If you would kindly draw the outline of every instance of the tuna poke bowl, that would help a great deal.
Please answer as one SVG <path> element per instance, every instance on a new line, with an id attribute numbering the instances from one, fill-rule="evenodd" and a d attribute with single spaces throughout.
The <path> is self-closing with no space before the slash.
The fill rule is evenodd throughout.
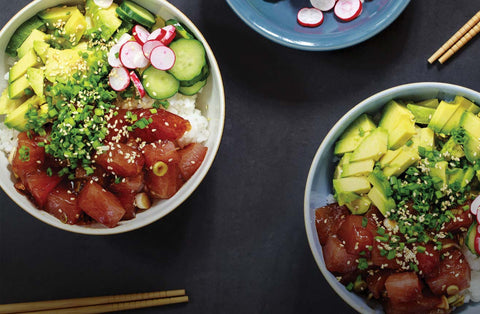
<path id="1" fill-rule="evenodd" d="M 399 86 L 379 93 L 361 102 L 339 120 L 324 139 L 314 158 L 307 181 L 304 208 L 306 229 L 311 249 L 321 272 L 334 290 L 353 308 L 362 313 L 446 313 L 468 311 L 478 312 L 480 297 L 480 234 L 478 209 L 480 204 L 480 93 L 460 86 L 440 83 L 418 83 Z"/>
<path id="2" fill-rule="evenodd" d="M 0 33 L 0 70 L 0 134 L 0 186 L 21 207 L 40 220 L 64 230 L 88 234 L 112 234 L 137 229 L 163 217 L 181 204 L 199 185 L 213 162 L 222 136 L 224 116 L 224 99 L 222 79 L 213 53 L 200 32 L 186 16 L 168 2 L 158 0 L 120 0 L 38 1 L 31 3 L 10 20 Z"/>

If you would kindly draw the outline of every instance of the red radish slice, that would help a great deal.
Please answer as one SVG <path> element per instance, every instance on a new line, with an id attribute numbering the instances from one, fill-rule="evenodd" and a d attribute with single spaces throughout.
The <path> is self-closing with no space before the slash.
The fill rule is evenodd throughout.
<path id="1" fill-rule="evenodd" d="M 300 25 L 308 27 L 315 27 L 320 25 L 323 23 L 324 17 L 322 11 L 316 8 L 305 8 L 307 7 L 300 9 L 297 14 L 297 21 Z"/>
<path id="2" fill-rule="evenodd" d="M 115 44 L 117 45 L 112 46 L 109 52 L 108 53 L 108 62 L 110 65 L 111 66 L 115 68 L 117 67 L 121 67 L 122 65 L 119 59 L 119 53 L 121 45 Z"/>
<path id="3" fill-rule="evenodd" d="M 477 253 L 478 254 L 480 254 L 480 234 L 477 232 L 475 236 L 474 242 L 474 246 L 475 250 Z"/>
<path id="4" fill-rule="evenodd" d="M 473 202 L 471 203 L 470 207 L 470 211 L 473 215 L 477 215 L 478 210 L 480 206 L 480 196 L 477 196 Z"/>
<path id="5" fill-rule="evenodd" d="M 160 28 L 155 30 L 148 36 L 148 40 L 159 40 L 165 36 L 166 32 L 163 28 Z"/>
<path id="6" fill-rule="evenodd" d="M 310 0 L 311 4 L 313 7 L 323 11 L 328 11 L 334 8 L 335 4 L 337 0 Z"/>
<path id="7" fill-rule="evenodd" d="M 104 9 L 108 8 L 112 5 L 113 1 L 114 0 L 94 0 L 94 3 L 99 7 Z"/>
<path id="8" fill-rule="evenodd" d="M 362 11 L 362 6 L 363 8 L 362 2 L 359 0 L 338 0 L 335 6 L 334 11 L 335 14 L 340 20 L 345 21 L 350 21 L 354 19 L 359 16 Z"/>
<path id="9" fill-rule="evenodd" d="M 140 80 L 137 75 L 134 71 L 131 71 L 130 74 L 130 78 L 140 95 L 141 99 L 142 98 L 145 96 L 146 92 Z"/>
<path id="10" fill-rule="evenodd" d="M 165 71 L 171 69 L 175 63 L 176 58 L 175 54 L 173 50 L 166 46 L 158 46 L 152 50 L 150 57 L 150 61 L 153 67 L 157 68 L 157 69 Z"/>
<path id="11" fill-rule="evenodd" d="M 112 89 L 116 91 L 122 91 L 124 90 L 129 86 L 130 82 L 130 76 L 128 71 L 123 67 L 116 67 L 111 70 L 109 76 L 109 84 Z"/>
<path id="12" fill-rule="evenodd" d="M 162 39 L 158 39 L 165 45 L 167 45 L 171 43 L 172 42 L 176 35 L 176 28 L 172 25 L 168 25 L 162 28 L 166 31 L 166 32 Z"/>
<path id="13" fill-rule="evenodd" d="M 147 41 L 150 34 L 150 32 L 140 25 L 135 25 L 132 30 L 132 33 L 136 41 L 142 45 Z"/>
<path id="14" fill-rule="evenodd" d="M 163 46 L 163 43 L 158 40 L 148 40 L 142 47 L 145 57 L 149 59 L 150 57 L 151 51 L 155 48 L 159 46 Z"/>
<path id="15" fill-rule="evenodd" d="M 129 69 L 143 68 L 148 65 L 149 60 L 144 56 L 143 52 L 142 47 L 138 42 L 134 41 L 129 41 L 121 46 L 119 53 L 119 58 L 123 66 Z"/>
<path id="16" fill-rule="evenodd" d="M 133 38 L 132 37 L 130 34 L 126 33 L 124 34 L 118 39 L 117 44 L 118 45 L 120 46 L 129 41 Z"/>
<path id="17" fill-rule="evenodd" d="M 480 224 L 480 215 L 476 215 L 476 219 L 478 224 Z"/>

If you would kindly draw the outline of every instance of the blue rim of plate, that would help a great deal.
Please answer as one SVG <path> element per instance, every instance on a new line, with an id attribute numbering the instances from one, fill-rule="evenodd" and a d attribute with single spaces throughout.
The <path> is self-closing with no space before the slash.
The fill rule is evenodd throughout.
<path id="1" fill-rule="evenodd" d="M 353 46 L 369 39 L 388 27 L 402 13 L 411 0 L 389 0 L 393 2 L 387 13 L 380 15 L 378 21 L 364 27 L 359 27 L 354 30 L 334 36 L 315 34 L 303 34 L 294 30 L 288 30 L 274 23 L 259 10 L 252 5 L 252 1 L 246 0 L 226 0 L 234 12 L 250 27 L 258 33 L 276 43 L 295 49 L 311 51 L 325 51 L 336 50 Z M 310 4 L 308 0 L 305 0 L 306 4 Z M 269 1 L 259 0 L 267 3 Z"/>

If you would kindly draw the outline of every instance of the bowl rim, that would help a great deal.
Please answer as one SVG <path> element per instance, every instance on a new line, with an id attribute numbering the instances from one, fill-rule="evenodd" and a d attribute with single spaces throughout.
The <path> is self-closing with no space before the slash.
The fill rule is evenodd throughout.
<path id="1" fill-rule="evenodd" d="M 332 51 L 354 46 L 375 36 L 386 28 L 398 18 L 398 17 L 405 9 L 411 0 L 396 0 L 392 11 L 384 18 L 374 25 L 373 29 L 364 29 L 359 36 L 350 40 L 332 45 L 323 43 L 322 41 L 316 42 L 301 40 L 297 40 L 291 36 L 281 35 L 282 31 L 276 26 L 272 27 L 276 30 L 269 29 L 268 25 L 271 24 L 266 18 L 256 11 L 247 17 L 245 13 L 249 6 L 251 1 L 239 0 L 225 0 L 235 13 L 251 28 L 261 35 L 276 43 L 290 48 L 308 51 Z"/>
<path id="2" fill-rule="evenodd" d="M 476 95 L 480 101 L 480 92 L 469 88 L 454 84 L 438 82 L 415 82 L 395 86 L 376 93 L 366 98 L 345 113 L 334 125 L 329 131 L 322 141 L 314 156 L 308 174 L 304 194 L 304 224 L 310 249 L 317 265 L 325 279 L 331 287 L 346 303 L 359 312 L 364 313 L 384 313 L 378 309 L 373 309 L 366 304 L 368 303 L 360 304 L 355 299 L 355 294 L 348 291 L 340 284 L 326 268 L 322 254 L 315 249 L 319 244 L 313 216 L 314 209 L 310 207 L 312 186 L 315 175 L 315 171 L 319 166 L 320 158 L 327 150 L 326 148 L 338 138 L 344 130 L 343 125 L 351 121 L 363 113 L 370 103 L 372 103 L 387 96 L 408 91 L 414 91 L 428 88 L 432 89 L 453 91 L 470 95 Z"/>
<path id="3" fill-rule="evenodd" d="M 184 23 L 194 34 L 197 39 L 201 41 L 205 48 L 209 64 L 212 69 L 209 79 L 212 83 L 216 82 L 215 86 L 218 91 L 219 96 L 218 103 L 219 108 L 218 113 L 217 128 L 210 130 L 209 141 L 214 145 L 208 146 L 207 156 L 201 166 L 196 172 L 181 188 L 177 193 L 182 192 L 182 196 L 170 203 L 168 210 L 158 210 L 158 213 L 153 214 L 141 222 L 134 219 L 127 221 L 112 228 L 109 228 L 101 225 L 97 228 L 87 227 L 90 225 L 73 225 L 65 224 L 49 214 L 37 208 L 32 204 L 32 208 L 22 206 L 22 204 L 26 204 L 21 197 L 26 198 L 16 191 L 10 191 L 2 188 L 3 191 L 15 202 L 17 206 L 44 223 L 62 230 L 85 235 L 112 235 L 132 231 L 149 225 L 164 217 L 179 207 L 182 203 L 188 199 L 201 183 L 210 169 L 217 155 L 221 142 L 223 134 L 225 121 L 225 93 L 222 75 L 212 49 L 201 32 L 196 26 L 182 11 L 166 0 L 146 0 L 146 1 L 160 4 Z M 8 21 L 0 30 L 0 37 L 4 36 L 18 20 L 25 20 L 37 13 L 40 10 L 34 10 L 46 0 L 34 0 L 25 6 L 12 17 Z M 73 3 L 83 1 L 81 0 L 50 0 L 55 3 L 51 6 L 61 5 L 63 3 Z M 172 200 L 174 196 L 167 200 Z M 27 203 L 32 203 L 28 199 Z"/>

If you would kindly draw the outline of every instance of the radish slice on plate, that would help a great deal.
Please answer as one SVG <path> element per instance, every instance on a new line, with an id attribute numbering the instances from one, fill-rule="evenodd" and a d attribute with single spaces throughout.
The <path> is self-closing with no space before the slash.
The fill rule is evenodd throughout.
<path id="1" fill-rule="evenodd" d="M 159 46 L 163 46 L 163 44 L 161 41 L 157 40 L 148 40 L 142 47 L 145 57 L 149 59 L 150 57 L 151 51 L 155 48 Z"/>
<path id="2" fill-rule="evenodd" d="M 140 25 L 135 25 L 132 30 L 135 40 L 142 45 L 147 41 L 149 36 L 150 36 L 150 32 Z"/>
<path id="3" fill-rule="evenodd" d="M 142 98 L 145 96 L 146 92 L 140 80 L 137 75 L 134 71 L 131 71 L 130 74 L 130 78 L 140 95 L 141 99 Z"/>
<path id="4" fill-rule="evenodd" d="M 337 17 L 338 18 L 343 21 L 350 21 L 354 19 L 359 16 L 362 11 L 362 6 L 363 8 L 362 2 L 359 0 L 338 0 L 334 8 L 334 12 Z"/>
<path id="5" fill-rule="evenodd" d="M 128 71 L 123 67 L 116 67 L 111 70 L 109 76 L 109 84 L 112 89 L 116 91 L 122 91 L 124 90 L 129 86 L 130 82 L 130 76 Z"/>
<path id="6" fill-rule="evenodd" d="M 159 40 L 165 36 L 166 32 L 163 28 L 160 28 L 155 30 L 148 36 L 147 40 Z"/>
<path id="7" fill-rule="evenodd" d="M 471 203 L 470 207 L 470 211 L 473 215 L 477 215 L 479 207 L 480 207 L 480 196 L 477 196 L 473 202 Z"/>
<path id="8" fill-rule="evenodd" d="M 168 25 L 162 28 L 166 31 L 166 32 L 162 39 L 158 39 L 165 45 L 167 45 L 171 43 L 172 42 L 176 35 L 176 28 L 172 25 Z"/>
<path id="9" fill-rule="evenodd" d="M 104 9 L 108 8 L 112 5 L 113 1 L 114 0 L 94 0 L 94 3 L 99 7 Z"/>
<path id="10" fill-rule="evenodd" d="M 153 67 L 157 69 L 165 71 L 171 69 L 175 63 L 176 58 L 175 54 L 173 50 L 166 46 L 158 46 L 151 51 L 150 57 L 150 61 Z"/>
<path id="11" fill-rule="evenodd" d="M 310 0 L 311 4 L 313 7 L 323 11 L 328 11 L 334 8 L 335 4 L 337 0 Z"/>
<path id="12" fill-rule="evenodd" d="M 305 7 L 305 8 L 300 9 L 297 14 L 297 20 L 300 25 L 308 27 L 314 27 L 318 26 L 322 24 L 324 19 L 323 12 L 320 10 L 316 8 L 309 8 Z"/>
<path id="13" fill-rule="evenodd" d="M 129 41 L 121 46 L 119 53 L 119 58 L 123 66 L 129 69 L 133 69 L 146 67 L 149 61 L 144 55 L 142 47 L 138 42 L 134 41 Z"/>

